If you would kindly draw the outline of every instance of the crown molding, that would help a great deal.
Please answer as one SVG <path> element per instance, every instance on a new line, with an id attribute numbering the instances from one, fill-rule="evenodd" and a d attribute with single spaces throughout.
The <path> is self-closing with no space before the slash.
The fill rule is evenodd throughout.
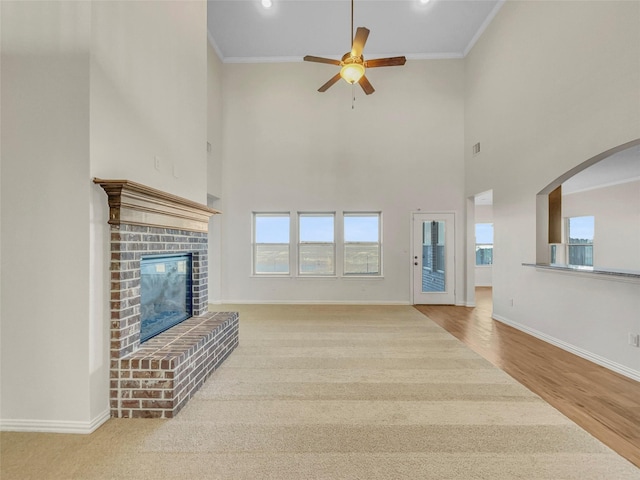
<path id="1" fill-rule="evenodd" d="M 222 53 L 215 40 L 208 29 L 207 30 L 207 38 L 209 43 L 216 53 L 219 59 L 219 60 L 224 62 L 224 58 Z"/>
<path id="2" fill-rule="evenodd" d="M 499 11 L 506 2 L 506 0 L 499 0 L 485 20 L 470 41 L 463 53 L 463 57 L 466 57 L 475 45 L 486 29 L 493 20 Z"/>

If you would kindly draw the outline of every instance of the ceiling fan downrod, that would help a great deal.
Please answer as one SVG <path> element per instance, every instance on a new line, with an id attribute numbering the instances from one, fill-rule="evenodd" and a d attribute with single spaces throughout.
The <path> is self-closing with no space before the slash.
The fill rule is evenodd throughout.
<path id="1" fill-rule="evenodd" d="M 351 0 L 351 29 L 350 42 L 353 42 L 354 36 L 354 0 Z"/>

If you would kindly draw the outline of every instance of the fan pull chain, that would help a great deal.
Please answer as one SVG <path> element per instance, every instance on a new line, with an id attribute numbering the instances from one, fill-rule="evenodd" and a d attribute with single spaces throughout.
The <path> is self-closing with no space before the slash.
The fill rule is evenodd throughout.
<path id="1" fill-rule="evenodd" d="M 355 84 L 353 84 L 351 85 L 352 89 L 352 110 L 356 109 L 355 108 L 355 99 L 356 101 L 355 92 Z"/>

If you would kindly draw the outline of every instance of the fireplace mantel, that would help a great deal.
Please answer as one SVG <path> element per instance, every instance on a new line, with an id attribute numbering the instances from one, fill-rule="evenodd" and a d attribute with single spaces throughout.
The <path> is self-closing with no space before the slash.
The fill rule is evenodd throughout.
<path id="1" fill-rule="evenodd" d="M 193 201 L 177 196 L 128 180 L 105 179 L 96 178 L 92 180 L 104 189 L 108 196 L 108 203 L 110 208 L 108 224 L 119 225 L 123 224 L 169 228 L 199 232 L 207 232 L 209 218 L 213 215 L 221 212 Z"/>

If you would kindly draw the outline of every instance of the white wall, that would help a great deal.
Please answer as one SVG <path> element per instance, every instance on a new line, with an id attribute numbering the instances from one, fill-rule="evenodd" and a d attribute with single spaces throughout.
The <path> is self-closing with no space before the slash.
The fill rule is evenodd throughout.
<path id="1" fill-rule="evenodd" d="M 208 116 L 207 129 L 207 139 L 210 146 L 207 156 L 207 190 L 209 199 L 208 203 L 210 207 L 218 209 L 221 203 L 220 198 L 222 194 L 222 143 L 223 139 L 222 90 L 222 63 L 213 47 L 208 42 L 207 47 L 207 110 Z M 208 287 L 209 303 L 221 303 L 221 258 L 222 254 L 221 247 L 221 232 L 222 220 L 220 215 L 214 215 L 209 219 L 208 250 L 208 263 L 209 283 Z"/>
<path id="2" fill-rule="evenodd" d="M 0 424 L 3 429 L 90 432 L 109 416 L 109 249 L 107 196 L 93 181 L 92 177 L 129 179 L 206 204 L 207 74 L 206 5 L 205 1 L 183 2 L 4 2 L 0 2 L 2 18 L 2 261 L 1 278 L 2 358 Z M 154 155 L 162 157 L 161 171 L 154 170 Z"/>
<path id="3" fill-rule="evenodd" d="M 640 271 L 640 181 L 636 181 L 564 195 L 562 199 L 562 217 L 594 216 L 595 229 L 594 242 L 594 263 L 597 267 L 613 269 Z"/>
<path id="4" fill-rule="evenodd" d="M 91 155 L 92 175 L 108 178 L 125 178 L 205 204 L 207 189 L 207 52 L 206 17 L 206 3 L 202 1 L 154 1 L 94 2 L 92 9 L 91 104 Z M 160 157 L 160 170 L 155 169 L 155 156 Z"/>
<path id="5" fill-rule="evenodd" d="M 89 57 L 90 5 L 82 3 L 56 2 L 1 2 L 2 56 L 1 133 L 2 153 L 2 263 L 0 274 L 2 295 L 1 395 L 0 417 L 3 427 L 61 426 L 86 428 L 91 420 L 89 386 L 89 291 L 88 287 L 90 252 L 88 221 L 91 186 L 89 168 Z"/>
<path id="6" fill-rule="evenodd" d="M 493 265 L 475 266 L 475 286 L 492 286 L 492 275 Z M 476 205 L 474 209 L 475 211 L 475 223 L 493 223 L 493 205 Z"/>
<path id="7" fill-rule="evenodd" d="M 628 332 L 640 332 L 640 285 L 538 270 L 520 265 L 535 262 L 536 193 L 571 168 L 602 152 L 640 137 L 640 3 L 636 2 L 507 2 L 466 59 L 465 141 L 467 194 L 494 189 L 493 205 L 496 255 L 493 271 L 494 316 L 632 376 L 640 379 L 640 353 L 627 344 Z M 482 154 L 472 158 L 471 145 L 482 141 Z"/>
<path id="8" fill-rule="evenodd" d="M 308 63 L 282 64 L 226 64 L 224 70 L 224 108 L 222 224 L 223 232 L 223 299 L 228 302 L 368 302 L 408 303 L 410 299 L 411 267 L 411 211 L 455 212 L 459 236 L 456 247 L 459 260 L 463 258 L 464 219 L 463 136 L 463 64 L 461 60 L 413 61 L 402 67 L 371 70 L 368 76 L 377 92 L 367 97 L 358 90 L 354 110 L 351 101 L 351 87 L 341 81 L 322 95 L 316 89 L 337 72 L 331 66 Z M 383 211 L 383 236 L 384 278 L 251 278 L 251 231 L 252 211 L 287 211 L 295 215 L 297 211 L 364 211 Z M 457 290 L 461 302 L 464 298 L 464 261 L 457 262 Z"/>

